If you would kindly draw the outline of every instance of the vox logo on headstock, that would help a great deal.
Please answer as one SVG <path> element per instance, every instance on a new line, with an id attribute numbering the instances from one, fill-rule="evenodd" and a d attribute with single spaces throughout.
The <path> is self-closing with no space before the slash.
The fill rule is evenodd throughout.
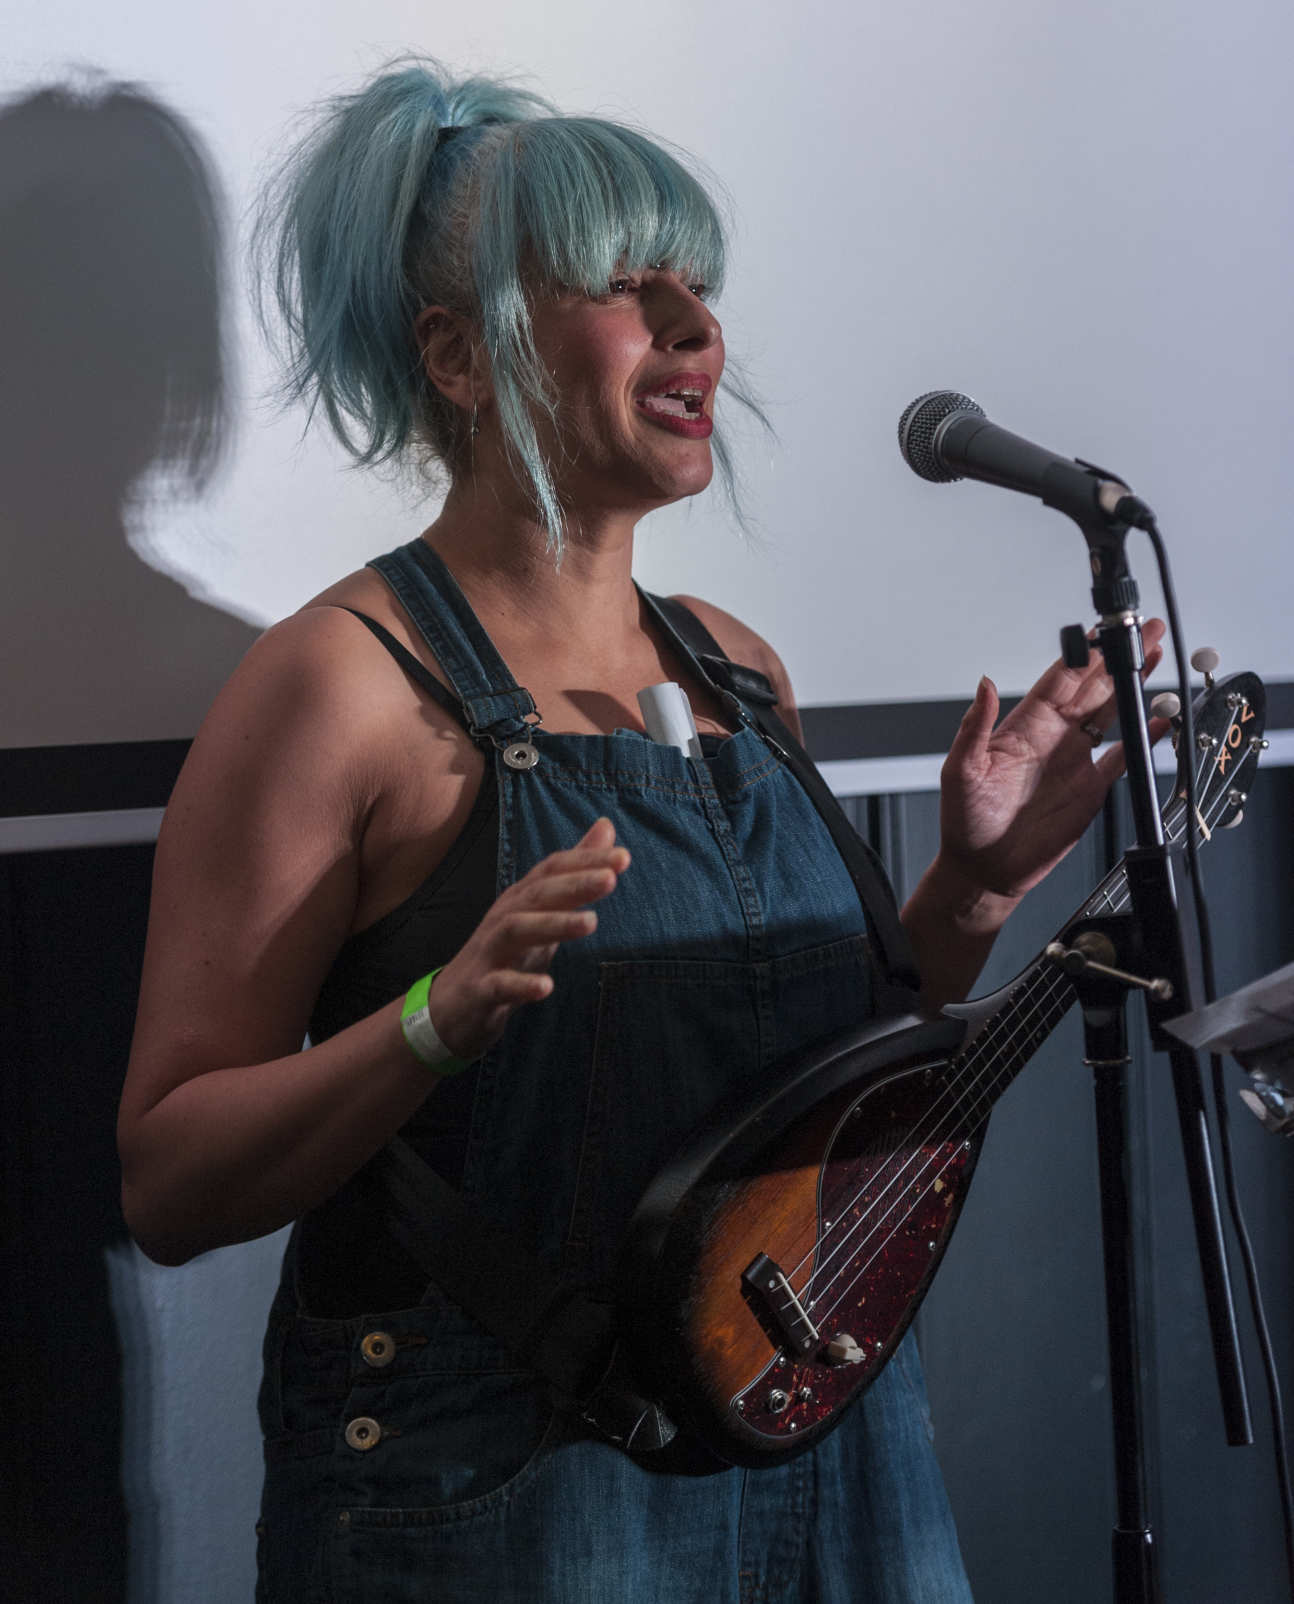
<path id="1" fill-rule="evenodd" d="M 1226 777 L 1233 764 L 1239 765 L 1260 740 L 1252 731 L 1246 731 L 1244 727 L 1255 720 L 1257 711 L 1251 697 L 1239 690 L 1230 690 L 1223 703 L 1228 713 L 1226 725 L 1213 739 L 1212 743 L 1216 748 L 1214 766 L 1219 776 Z"/>

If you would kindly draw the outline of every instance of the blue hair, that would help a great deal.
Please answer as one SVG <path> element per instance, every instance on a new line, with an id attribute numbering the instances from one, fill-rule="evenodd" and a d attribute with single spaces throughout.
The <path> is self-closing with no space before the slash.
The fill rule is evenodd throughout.
<path id="1" fill-rule="evenodd" d="M 383 463 L 421 446 L 455 472 L 469 441 L 463 413 L 426 378 L 413 328 L 420 309 L 442 303 L 476 326 L 489 365 L 504 439 L 516 474 L 528 487 L 553 549 L 561 551 L 563 515 L 535 428 L 536 414 L 554 414 L 558 398 L 532 344 L 529 301 L 546 287 L 600 291 L 617 270 L 633 272 L 652 262 L 671 265 L 718 291 L 724 274 L 725 232 L 715 204 L 680 156 L 633 129 L 603 119 L 562 116 L 541 96 L 483 77 L 454 82 L 432 61 L 398 63 L 353 95 L 331 99 L 265 192 L 252 247 L 281 314 L 287 394 L 317 407 L 359 464 Z M 730 498 L 736 504 L 731 457 L 717 429 L 711 443 Z M 758 407 L 738 383 L 724 388 L 758 415 Z M 262 322 L 274 333 L 262 298 Z"/>

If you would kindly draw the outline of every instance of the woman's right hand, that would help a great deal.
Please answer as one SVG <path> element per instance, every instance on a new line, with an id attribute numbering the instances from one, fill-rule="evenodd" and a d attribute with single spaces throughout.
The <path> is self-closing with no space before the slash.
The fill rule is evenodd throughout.
<path id="1" fill-rule="evenodd" d="M 606 817 L 599 818 L 575 847 L 548 855 L 498 897 L 464 946 L 437 974 L 427 999 L 430 1019 L 440 1039 L 456 1057 L 468 1063 L 478 1058 L 500 1037 L 511 1014 L 523 1004 L 541 1001 L 551 994 L 554 983 L 549 970 L 559 944 L 586 936 L 596 928 L 597 914 L 586 905 L 609 896 L 630 861 L 628 850 L 615 844 L 614 824 Z"/>

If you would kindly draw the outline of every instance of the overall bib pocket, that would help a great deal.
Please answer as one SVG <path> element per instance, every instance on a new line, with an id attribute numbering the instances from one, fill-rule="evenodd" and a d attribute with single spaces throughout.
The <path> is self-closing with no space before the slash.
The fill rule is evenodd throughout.
<path id="1" fill-rule="evenodd" d="M 869 948 L 865 937 L 853 936 L 762 962 L 737 963 L 688 958 L 658 958 L 604 963 L 600 966 L 596 1029 L 592 1049 L 578 1172 L 564 1261 L 569 1273 L 609 1287 L 629 1218 L 649 1183 L 715 1105 L 746 1082 L 754 1088 L 785 1051 L 784 1045 L 829 1036 L 867 1017 L 871 999 Z"/>

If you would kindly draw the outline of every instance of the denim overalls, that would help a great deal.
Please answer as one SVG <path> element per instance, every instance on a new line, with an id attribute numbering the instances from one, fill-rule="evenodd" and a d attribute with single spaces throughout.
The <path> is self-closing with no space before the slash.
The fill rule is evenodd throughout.
<path id="1" fill-rule="evenodd" d="M 519 1360 L 432 1289 L 419 1307 L 346 1320 L 316 1319 L 299 1308 L 290 1247 L 267 1338 L 261 1406 L 268 1469 L 260 1530 L 260 1600 L 281 1604 L 448 1601 L 458 1604 L 793 1604 L 965 1604 L 969 1597 L 930 1438 L 923 1383 L 910 1338 L 838 1430 L 816 1449 L 783 1466 L 695 1475 L 664 1472 L 588 1436 Z M 853 885 L 814 806 L 758 733 L 746 724 L 700 762 L 627 730 L 608 735 L 552 734 L 525 722 L 531 699 L 518 688 L 442 563 L 420 541 L 374 561 L 426 639 L 493 761 L 499 796 L 498 889 L 511 884 L 548 853 L 571 846 L 605 813 L 633 858 L 590 937 L 559 949 L 550 999 L 516 1013 L 500 1042 L 477 1063 L 462 1177 L 466 1194 L 592 1296 L 608 1293 L 623 1230 L 644 1186 L 716 1100 L 793 1049 L 857 1023 L 870 1009 L 867 929 Z M 693 656 L 660 616 L 656 620 L 686 662 Z"/>

